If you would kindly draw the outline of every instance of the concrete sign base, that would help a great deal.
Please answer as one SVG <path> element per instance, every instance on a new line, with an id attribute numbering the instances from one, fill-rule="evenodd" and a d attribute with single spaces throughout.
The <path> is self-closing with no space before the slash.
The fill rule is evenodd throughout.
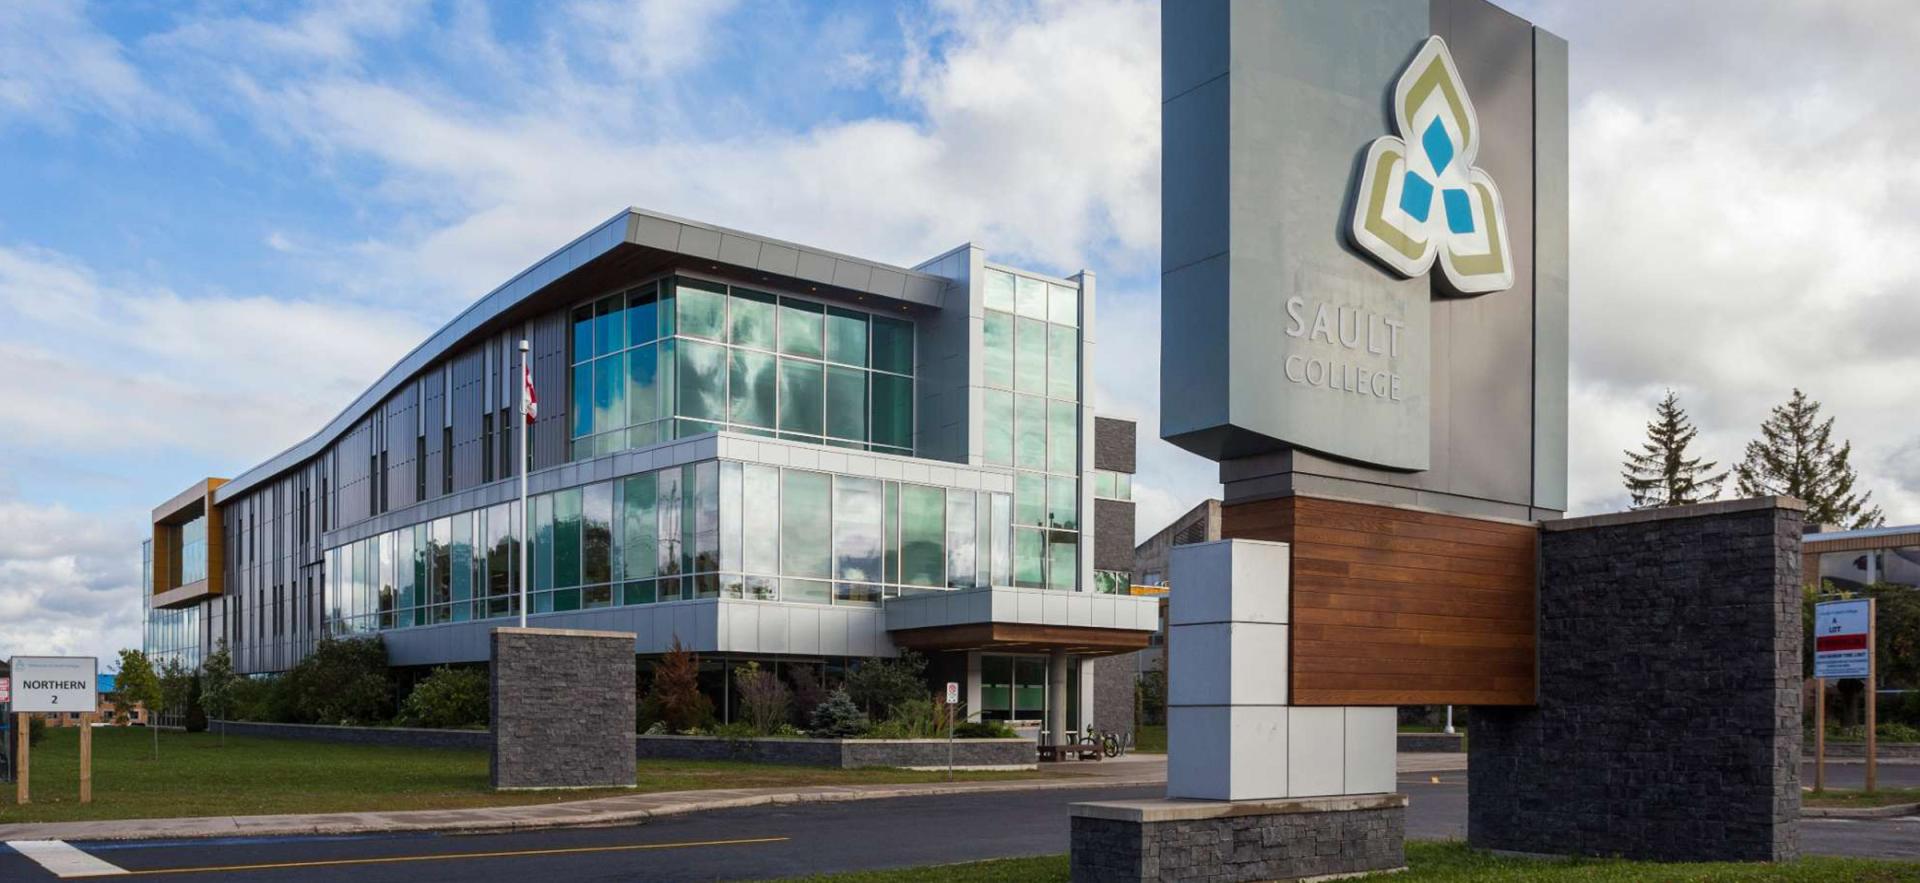
<path id="1" fill-rule="evenodd" d="M 1071 824 L 1071 873 L 1073 881 L 1234 881 L 1319 879 L 1404 868 L 1405 794 L 1370 795 L 1269 801 L 1142 800 L 1075 804 Z"/>

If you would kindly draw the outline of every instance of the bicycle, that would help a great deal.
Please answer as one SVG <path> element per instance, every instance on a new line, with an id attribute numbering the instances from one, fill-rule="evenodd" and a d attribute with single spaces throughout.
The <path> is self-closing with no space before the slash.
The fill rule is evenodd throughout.
<path id="1" fill-rule="evenodd" d="M 1107 758 L 1117 758 L 1129 748 L 1132 742 L 1130 733 L 1123 744 L 1120 734 L 1110 731 L 1102 731 L 1090 728 L 1081 741 L 1082 745 L 1097 750 Z"/>

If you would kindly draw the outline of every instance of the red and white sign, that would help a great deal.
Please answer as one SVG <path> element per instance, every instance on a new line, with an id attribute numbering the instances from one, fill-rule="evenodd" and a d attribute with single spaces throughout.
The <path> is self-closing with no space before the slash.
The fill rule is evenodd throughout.
<path id="1" fill-rule="evenodd" d="M 1815 607 L 1815 677 L 1833 679 L 1868 677 L 1871 669 L 1871 616 L 1869 600 L 1849 600 L 1818 603 Z"/>
<path id="2" fill-rule="evenodd" d="M 959 704 L 959 684 L 955 682 L 947 682 L 945 696 L 947 705 L 955 705 Z"/>
<path id="3" fill-rule="evenodd" d="M 11 685 L 10 678 L 0 678 L 0 704 L 10 703 L 11 699 Z"/>

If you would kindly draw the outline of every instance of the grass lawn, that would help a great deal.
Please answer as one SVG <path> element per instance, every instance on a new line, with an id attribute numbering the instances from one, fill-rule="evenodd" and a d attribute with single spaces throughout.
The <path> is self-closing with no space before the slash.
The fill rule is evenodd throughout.
<path id="1" fill-rule="evenodd" d="M 1142 725 L 1137 728 L 1135 751 L 1142 753 L 1153 753 L 1164 754 L 1167 750 L 1167 727 L 1163 725 Z"/>
<path id="2" fill-rule="evenodd" d="M 1803 805 L 1817 807 L 1855 807 L 1868 808 L 1897 804 L 1920 803 L 1920 788 L 1897 789 L 1878 789 L 1871 795 L 1855 790 L 1828 789 L 1823 792 L 1803 792 Z"/>
<path id="3" fill-rule="evenodd" d="M 78 805 L 78 730 L 53 728 L 31 754 L 32 804 L 16 806 L 11 785 L 0 796 L 0 824 L 12 822 L 462 808 L 569 801 L 622 794 L 705 789 L 945 782 L 946 772 L 887 769 L 838 770 L 725 761 L 639 761 L 637 789 L 494 793 L 488 789 L 488 752 L 481 750 L 449 750 L 327 744 L 232 736 L 222 748 L 217 733 L 160 733 L 160 759 L 152 760 L 150 732 L 143 728 L 99 728 L 94 731 L 94 803 Z M 1030 771 L 957 773 L 956 781 L 1033 778 L 1047 774 Z"/>
<path id="4" fill-rule="evenodd" d="M 1553 883 L 1564 881 L 1628 883 L 1635 881 L 1736 881 L 1740 883 L 1795 883 L 1799 881 L 1920 881 L 1920 863 L 1877 860 L 1808 858 L 1784 865 L 1715 863 L 1667 864 L 1598 860 L 1548 860 L 1498 857 L 1469 849 L 1458 843 L 1408 842 L 1408 872 L 1372 875 L 1361 879 L 1395 883 L 1426 883 L 1430 881 L 1498 881 Z M 1065 883 L 1070 879 L 1067 856 L 1058 855 L 926 868 L 795 878 L 810 883 L 905 883 L 935 879 L 965 883 Z"/>

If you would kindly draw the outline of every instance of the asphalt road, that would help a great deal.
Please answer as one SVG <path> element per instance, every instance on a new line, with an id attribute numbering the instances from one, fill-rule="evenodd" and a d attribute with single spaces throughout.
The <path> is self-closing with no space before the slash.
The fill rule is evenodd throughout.
<path id="1" fill-rule="evenodd" d="M 810 873 L 928 865 L 993 857 L 1060 853 L 1068 847 L 1068 803 L 1159 796 L 1160 787 L 914 798 L 730 810 L 662 819 L 644 825 L 461 836 L 437 835 L 277 838 L 127 843 L 75 843 L 83 853 L 137 875 L 160 875 L 181 881 L 303 881 L 352 879 L 357 883 L 406 883 L 457 878 L 461 883 L 575 881 L 768 879 Z M 1803 820 L 1802 840 L 1809 853 L 1920 858 L 1919 819 L 1869 821 Z M 1411 796 L 1407 834 L 1414 839 L 1461 838 L 1467 821 L 1465 773 L 1404 775 L 1400 789 Z M 0 881 L 55 879 L 39 865 L 0 846 Z M 1885 784 L 1920 780 L 1920 767 L 1883 767 Z M 1835 766 L 1829 770 L 1835 782 L 1849 767 Z"/>

